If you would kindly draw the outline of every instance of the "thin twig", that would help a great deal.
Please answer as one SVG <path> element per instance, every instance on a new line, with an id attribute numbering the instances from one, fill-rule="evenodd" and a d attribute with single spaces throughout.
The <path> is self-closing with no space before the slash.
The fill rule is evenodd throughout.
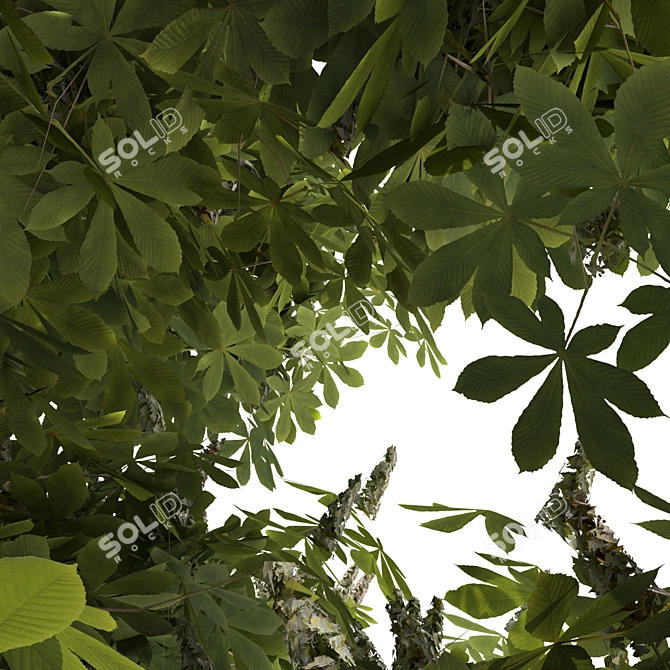
<path id="1" fill-rule="evenodd" d="M 86 68 L 83 64 L 79 71 L 74 76 L 53 104 L 52 112 L 48 123 L 40 155 L 38 161 L 38 165 L 41 160 L 45 150 L 48 139 L 49 132 L 53 122 L 58 103 L 68 90 L 74 83 L 79 74 Z M 32 197 L 46 169 L 46 163 L 41 171 L 21 212 L 19 218 L 22 216 Z"/>
<path id="2" fill-rule="evenodd" d="M 459 59 L 448 53 L 447 52 L 446 58 L 457 64 L 464 69 L 480 79 L 481 80 L 487 82 L 486 77 L 484 76 L 477 70 L 472 66 Z"/>
<path id="3" fill-rule="evenodd" d="M 487 90 L 487 100 L 490 107 L 493 103 L 493 92 L 492 69 L 490 58 L 490 50 L 487 48 L 487 58 L 486 63 L 488 79 Z M 486 0 L 482 0 L 482 15 L 484 35 L 485 44 L 487 44 L 489 40 L 485 6 Z"/>
<path id="4" fill-rule="evenodd" d="M 584 266 L 582 259 L 583 257 L 581 253 L 581 248 L 579 242 L 576 226 L 573 226 L 573 234 L 580 260 L 580 264 L 585 284 L 585 288 L 589 286 L 589 279 Z"/>
<path id="5" fill-rule="evenodd" d="M 84 85 L 87 79 L 88 71 L 87 71 L 76 94 L 65 120 L 62 125 L 64 129 L 69 121 L 69 120 L 78 100 Z"/>
<path id="6" fill-rule="evenodd" d="M 566 341 L 567 343 L 570 339 L 575 327 L 584 305 L 587 296 L 595 278 L 597 259 L 602 249 L 603 243 L 610 223 L 619 200 L 619 194 L 618 192 L 612 204 L 607 218 L 604 225 L 593 256 L 592 259 L 592 282 L 586 286 L 581 298 L 579 306 L 567 336 Z"/>
<path id="7" fill-rule="evenodd" d="M 634 73 L 635 69 L 635 66 L 625 33 L 620 15 L 616 12 L 608 0 L 604 0 L 604 1 L 618 25 L 622 36 L 626 51 L 628 55 L 631 66 Z"/>
<path id="8" fill-rule="evenodd" d="M 574 318 L 566 339 L 566 343 L 568 343 L 571 337 L 575 327 L 578 319 L 584 306 L 585 300 L 589 292 L 590 288 L 592 284 L 589 284 L 584 290 L 582 294 L 579 306 Z"/>

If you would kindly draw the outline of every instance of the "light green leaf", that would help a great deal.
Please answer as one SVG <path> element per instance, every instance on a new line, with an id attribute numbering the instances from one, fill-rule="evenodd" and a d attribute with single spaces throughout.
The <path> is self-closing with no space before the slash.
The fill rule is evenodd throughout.
<path id="1" fill-rule="evenodd" d="M 448 517 L 437 519 L 422 523 L 421 526 L 434 530 L 447 533 L 452 533 L 464 527 L 477 517 L 481 516 L 482 512 L 480 510 L 463 514 L 459 514 Z"/>
<path id="2" fill-rule="evenodd" d="M 0 559 L 0 581 L 3 585 L 3 597 L 0 601 L 0 652 L 41 642 L 64 630 L 73 621 L 79 617 L 85 606 L 85 590 L 74 565 L 67 565 L 38 557 L 13 557 Z"/>
<path id="3" fill-rule="evenodd" d="M 61 644 L 98 670 L 140 670 L 140 666 L 131 661 L 107 645 L 92 637 L 72 627 L 68 627 L 56 636 Z"/>
<path id="4" fill-rule="evenodd" d="M 560 574 L 552 574 L 541 572 L 537 584 L 529 600 L 526 621 L 526 630 L 538 639 L 551 642 L 557 642 L 562 632 L 562 626 L 569 614 L 570 610 L 578 595 L 578 583 L 576 579 Z"/>

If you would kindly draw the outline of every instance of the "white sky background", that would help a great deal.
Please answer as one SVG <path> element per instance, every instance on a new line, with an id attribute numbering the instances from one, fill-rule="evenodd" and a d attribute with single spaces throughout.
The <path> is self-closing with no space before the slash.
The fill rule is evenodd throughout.
<path id="1" fill-rule="evenodd" d="M 490 509 L 533 526 L 528 533 L 536 538 L 522 540 L 510 556 L 549 570 L 571 575 L 573 551 L 554 534 L 531 522 L 547 498 L 567 457 L 573 453 L 576 432 L 566 391 L 561 441 L 556 457 L 539 472 L 520 474 L 511 454 L 511 431 L 518 418 L 544 379 L 544 374 L 492 405 L 472 401 L 452 391 L 459 374 L 468 363 L 488 355 L 534 354 L 545 351 L 515 337 L 491 320 L 483 329 L 475 315 L 465 321 L 458 302 L 450 305 L 435 338 L 448 363 L 438 380 L 428 367 L 421 369 L 414 358 L 416 347 L 407 342 L 409 358 L 395 366 L 385 351 L 370 348 L 354 365 L 365 377 L 365 385 L 358 389 L 340 386 L 341 398 L 336 411 L 323 404 L 315 437 L 299 433 L 294 445 L 281 444 L 275 449 L 287 479 L 340 493 L 354 474 L 368 475 L 391 444 L 398 448 L 398 461 L 377 520 L 367 526 L 406 575 L 408 584 L 425 609 L 433 595 L 444 596 L 446 591 L 474 581 L 454 566 L 458 564 L 487 564 L 473 552 L 501 553 L 487 538 L 483 518 L 450 535 L 419 527 L 420 523 L 439 516 L 400 509 L 399 503 L 426 504 L 437 502 L 450 506 Z M 643 570 L 654 569 L 665 561 L 667 542 L 632 523 L 665 517 L 601 475 L 596 475 L 592 501 Z M 208 512 L 210 527 L 221 525 L 237 506 L 250 511 L 276 507 L 299 514 L 309 513 L 320 517 L 325 508 L 317 503 L 317 497 L 297 490 L 279 480 L 275 493 L 263 488 L 253 476 L 245 488 L 232 491 L 209 482 L 208 489 L 218 496 Z M 614 364 L 618 346 L 625 331 L 643 319 L 618 306 L 632 290 L 643 283 L 662 283 L 654 277 L 640 277 L 633 263 L 624 277 L 609 274 L 595 280 L 576 329 L 605 322 L 624 326 L 615 345 L 595 358 Z M 637 484 L 662 497 L 667 497 L 667 450 L 668 418 L 639 419 L 623 415 L 634 439 L 640 474 Z M 367 630 L 387 664 L 392 660 L 393 641 L 380 589 L 373 583 L 364 604 L 373 607 L 378 625 Z M 664 410 L 670 414 L 670 394 L 665 375 L 670 356 L 668 351 L 638 375 L 646 382 Z M 549 281 L 547 293 L 563 308 L 567 325 L 571 324 L 581 293 Z M 505 614 L 498 623 L 483 619 L 482 624 L 500 630 L 510 616 Z M 670 584 L 670 569 L 661 569 L 659 586 Z M 447 633 L 458 635 L 462 632 L 447 622 Z M 447 612 L 465 615 L 446 604 Z"/>

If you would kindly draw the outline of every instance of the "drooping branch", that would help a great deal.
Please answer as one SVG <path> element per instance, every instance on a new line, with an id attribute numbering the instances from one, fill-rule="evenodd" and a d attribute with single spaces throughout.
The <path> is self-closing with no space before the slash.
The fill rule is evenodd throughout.
<path id="1" fill-rule="evenodd" d="M 139 409 L 138 414 L 137 429 L 148 435 L 162 432 L 166 430 L 166 424 L 161 406 L 154 396 L 148 390 L 141 386 L 138 391 L 137 396 Z"/>
<path id="2" fill-rule="evenodd" d="M 414 670 L 425 667 L 429 662 L 437 663 L 443 641 L 443 602 L 438 598 L 433 598 L 431 606 L 425 617 L 421 619 L 421 608 L 418 599 L 414 598 L 409 599 L 406 603 L 401 592 L 396 590 L 394 597 L 386 606 L 387 611 L 391 620 L 391 629 L 395 636 L 395 652 L 392 670 Z"/>
<path id="3" fill-rule="evenodd" d="M 267 599 L 275 611 L 286 622 L 285 638 L 293 670 L 310 670 L 314 668 L 339 668 L 358 666 L 364 662 L 364 667 L 388 670 L 360 623 L 354 618 L 348 637 L 314 597 L 304 592 L 305 586 L 316 593 L 308 584 L 311 578 L 294 563 L 267 562 L 264 567 L 263 580 L 255 581 L 258 595 Z M 396 448 L 392 446 L 387 451 L 384 459 L 375 467 L 363 488 L 360 474 L 351 479 L 346 489 L 332 502 L 309 537 L 317 546 L 330 555 L 336 550 L 355 506 L 374 520 L 377 514 L 397 460 Z M 332 591 L 345 603 L 360 605 L 364 599 L 374 575 L 366 574 L 359 577 L 360 569 L 352 564 Z"/>
<path id="4" fill-rule="evenodd" d="M 367 514 L 370 518 L 374 520 L 378 514 L 382 499 L 390 481 L 390 477 L 397 462 L 397 449 L 392 445 L 387 451 L 384 460 L 379 463 L 373 470 L 364 488 L 359 494 L 356 502 L 356 506 Z"/>
<path id="5" fill-rule="evenodd" d="M 559 482 L 555 485 L 547 502 L 535 519 L 545 527 L 559 534 L 577 553 L 574 562 L 575 573 L 580 581 L 589 587 L 599 597 L 614 589 L 632 576 L 642 573 L 641 569 L 616 537 L 613 531 L 590 503 L 591 488 L 595 471 L 586 458 L 580 442 L 576 443 L 575 454 L 568 459 L 567 466 L 563 468 Z M 643 621 L 661 610 L 667 602 L 667 597 L 649 590 L 641 600 L 628 606 L 635 621 Z M 606 661 L 609 667 L 620 667 L 621 662 L 626 658 L 625 643 L 618 640 L 610 641 L 611 655 Z M 647 648 L 634 646 L 637 656 L 646 653 Z"/>

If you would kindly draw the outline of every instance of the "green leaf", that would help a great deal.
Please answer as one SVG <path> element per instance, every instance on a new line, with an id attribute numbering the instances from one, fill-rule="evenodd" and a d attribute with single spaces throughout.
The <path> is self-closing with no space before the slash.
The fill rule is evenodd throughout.
<path id="1" fill-rule="evenodd" d="M 175 575 L 169 572 L 154 570 L 143 570 L 134 572 L 108 583 L 97 589 L 96 593 L 107 595 L 145 595 L 160 594 L 168 591 L 175 580 Z"/>
<path id="2" fill-rule="evenodd" d="M 581 613 L 575 622 L 562 636 L 561 640 L 567 640 L 585 636 L 589 634 L 601 632 L 606 627 L 616 622 L 611 617 L 616 617 L 619 612 L 632 603 L 640 599 L 653 583 L 659 570 L 655 570 L 630 577 L 617 587 L 593 601 L 591 605 Z M 630 610 L 626 610 L 619 615 L 619 621 L 630 615 Z"/>
<path id="3" fill-rule="evenodd" d="M 372 269 L 373 255 L 365 236 L 359 235 L 354 242 L 345 253 L 345 266 L 349 275 L 357 286 L 365 287 L 370 282 Z"/>
<path id="4" fill-rule="evenodd" d="M 550 355 L 543 356 L 524 356 L 502 357 L 490 356 L 471 363 L 463 371 L 458 379 L 454 390 L 473 400 L 477 400 L 481 402 L 494 402 L 515 390 L 540 373 L 555 360 L 556 356 Z"/>
<path id="5" fill-rule="evenodd" d="M 554 642 L 558 641 L 562 631 L 562 626 L 569 614 L 570 610 L 578 595 L 578 583 L 576 579 L 560 574 L 552 574 L 541 572 L 537 584 L 529 600 L 526 621 L 526 630 L 535 637 L 543 641 Z"/>
<path id="6" fill-rule="evenodd" d="M 163 202 L 179 206 L 194 205 L 200 202 L 201 197 L 188 187 L 193 185 L 206 186 L 216 186 L 220 180 L 214 171 L 187 158 L 175 155 L 171 155 L 147 165 L 142 165 L 124 172 L 122 177 L 115 182 L 120 185 Z"/>
<path id="7" fill-rule="evenodd" d="M 117 623 L 109 613 L 103 610 L 88 606 L 86 606 L 78 619 L 78 621 L 94 628 L 111 632 L 117 628 Z"/>
<path id="8" fill-rule="evenodd" d="M 165 431 L 150 435 L 142 439 L 141 445 L 136 455 L 137 459 L 152 455 L 164 455 L 173 453 L 177 449 L 178 443 L 178 434 L 172 432 Z"/>
<path id="9" fill-rule="evenodd" d="M 450 604 L 478 619 L 499 616 L 526 603 L 527 596 L 514 590 L 483 584 L 467 584 L 455 590 L 447 592 L 444 599 Z"/>
<path id="10" fill-rule="evenodd" d="M 670 134 L 670 63 L 664 62 L 650 64 L 636 71 L 620 86 L 615 101 L 615 127 L 618 161 L 624 179 L 632 174 L 639 166 L 641 162 L 663 138 Z"/>
<path id="11" fill-rule="evenodd" d="M 654 521 L 641 522 L 636 524 L 649 531 L 666 539 L 670 539 L 670 521 L 666 520 L 658 520 Z"/>
<path id="12" fill-rule="evenodd" d="M 560 645 L 550 649 L 542 666 L 543 670 L 589 670 L 594 668 L 591 658 L 586 650 L 579 646 L 572 646 Z"/>
<path id="13" fill-rule="evenodd" d="M 396 20 L 385 31 L 365 55 L 321 118 L 316 127 L 321 128 L 327 128 L 339 120 L 349 107 L 367 81 L 376 66 L 392 53 L 398 38 L 398 24 Z M 306 3 L 311 0 L 301 0 Z"/>
<path id="14" fill-rule="evenodd" d="M 400 12 L 399 21 L 400 32 L 405 46 L 411 54 L 426 67 L 436 57 L 444 41 L 449 14 L 446 0 L 408 0 Z"/>
<path id="15" fill-rule="evenodd" d="M 106 556 L 106 552 L 100 547 L 97 540 L 91 540 L 78 552 L 76 560 L 79 571 L 86 586 L 89 591 L 94 591 L 102 584 L 116 571 L 117 565 L 114 561 L 110 561 Z"/>
<path id="16" fill-rule="evenodd" d="M 556 136 L 556 145 L 542 148 L 541 153 L 525 161 L 523 167 L 518 168 L 521 175 L 544 185 L 550 183 L 549 189 L 559 185 L 569 187 L 604 187 L 618 184 L 619 176 L 608 149 L 591 114 L 566 86 L 527 67 L 517 67 L 514 82 L 515 92 L 528 119 L 536 120 L 555 108 L 562 112 L 572 132 L 568 134 L 566 130 L 560 130 Z"/>
<path id="17" fill-rule="evenodd" d="M 239 395 L 242 402 L 248 403 L 252 405 L 260 405 L 260 395 L 257 383 L 235 358 L 226 352 L 225 357 L 226 363 L 232 375 L 236 391 Z"/>
<path id="18" fill-rule="evenodd" d="M 105 380 L 104 378 L 105 386 L 103 396 L 103 410 L 110 411 L 125 410 L 135 405 L 136 393 L 131 383 L 128 367 L 119 346 L 115 346 L 110 353 L 108 370 Z"/>
<path id="19" fill-rule="evenodd" d="M 209 365 L 205 374 L 203 381 L 203 394 L 208 402 L 218 393 L 222 381 L 224 369 L 224 353 L 221 351 L 214 351 L 206 356 L 210 357 L 208 361 Z"/>
<path id="20" fill-rule="evenodd" d="M 79 263 L 79 276 L 86 287 L 94 298 L 98 298 L 108 287 L 117 270 L 116 233 L 112 208 L 100 201 L 93 217 L 80 250 Z"/>
<path id="21" fill-rule="evenodd" d="M 240 630 L 247 631 L 259 635 L 269 635 L 280 628 L 284 623 L 268 606 L 258 606 L 240 610 L 227 616 L 228 625 Z"/>
<path id="22" fill-rule="evenodd" d="M 300 280 L 302 275 L 303 265 L 298 249 L 295 243 L 290 224 L 285 221 L 283 217 L 275 217 L 272 221 L 270 229 L 270 251 L 272 259 L 272 264 L 276 271 L 284 277 L 288 282 L 294 286 L 300 285 Z"/>
<path id="23" fill-rule="evenodd" d="M 617 354 L 617 365 L 627 370 L 634 371 L 646 367 L 660 356 L 670 343 L 670 308 L 652 316 L 632 328 L 625 334 Z"/>
<path id="24" fill-rule="evenodd" d="M 55 638 L 50 638 L 40 643 L 3 652 L 4 657 L 9 665 L 10 670 L 53 670 L 54 667 L 67 667 L 61 664 L 63 660 L 60 646 L 58 642 Z"/>
<path id="25" fill-rule="evenodd" d="M 440 248 L 419 264 L 415 271 L 409 294 L 409 301 L 416 305 L 425 306 L 456 299 L 488 252 L 491 244 L 495 240 L 499 224 L 494 224 L 476 231 Z"/>
<path id="26" fill-rule="evenodd" d="M 273 670 L 273 666 L 266 654 L 257 644 L 244 635 L 232 629 L 228 629 L 227 633 L 234 656 L 240 660 L 247 667 L 257 670 Z"/>
<path id="27" fill-rule="evenodd" d="M 31 263 L 31 250 L 26 236 L 18 222 L 4 209 L 0 217 L 0 236 L 2 240 L 0 247 L 0 309 L 4 309 L 8 306 L 14 306 L 19 303 L 27 291 L 30 279 Z"/>
<path id="28" fill-rule="evenodd" d="M 563 404 L 563 379 L 562 364 L 560 360 L 552 369 L 540 388 L 527 407 L 523 411 L 512 432 L 512 452 L 521 472 L 538 470 L 548 463 L 555 454 L 559 443 Z"/>
<path id="29" fill-rule="evenodd" d="M 193 297 L 193 293 L 189 287 L 184 285 L 178 278 L 168 274 L 157 274 L 147 280 L 140 279 L 135 281 L 133 285 L 139 288 L 147 295 L 168 305 L 178 306 Z"/>
<path id="30" fill-rule="evenodd" d="M 273 347 L 265 344 L 256 343 L 250 344 L 239 344 L 227 348 L 227 352 L 245 360 L 264 370 L 270 370 L 279 367 L 284 359 L 280 352 Z"/>
<path id="31" fill-rule="evenodd" d="M 117 47 L 109 51 L 112 58 L 111 70 L 112 78 L 112 86 L 118 110 L 121 115 L 132 128 L 137 128 L 148 122 L 151 117 L 151 108 L 147 99 L 147 95 L 133 67 Z"/>
<path id="32" fill-rule="evenodd" d="M 53 59 L 50 54 L 37 36 L 25 21 L 22 20 L 12 0 L 0 0 L 0 9 L 2 16 L 25 51 L 26 55 L 35 63 L 43 64 L 47 65 L 53 63 Z"/>
<path id="33" fill-rule="evenodd" d="M 40 231 L 53 229 L 73 217 L 85 207 L 95 194 L 93 190 L 88 184 L 84 186 L 66 186 L 46 194 L 39 201 L 30 214 L 27 229 Z"/>
<path id="34" fill-rule="evenodd" d="M 56 472 L 47 479 L 46 486 L 49 498 L 50 514 L 52 522 L 58 521 L 65 518 L 81 507 L 86 501 L 88 497 L 88 488 L 81 468 L 78 463 L 63 464 Z"/>
<path id="35" fill-rule="evenodd" d="M 626 636 L 638 644 L 650 644 L 661 641 L 670 636 L 670 611 L 666 610 L 641 622 L 628 631 Z"/>
<path id="36" fill-rule="evenodd" d="M 635 493 L 642 502 L 666 513 L 670 514 L 670 503 L 669 503 L 648 491 L 637 486 L 633 489 Z"/>
<path id="37" fill-rule="evenodd" d="M 33 454 L 38 455 L 42 454 L 47 445 L 46 437 L 39 421 L 29 401 L 13 376 L 6 367 L 3 373 L 3 380 L 4 402 L 11 428 L 20 444 Z"/>
<path id="38" fill-rule="evenodd" d="M 588 460 L 599 471 L 623 487 L 631 490 L 637 478 L 638 471 L 634 456 L 634 447 L 630 433 L 618 415 L 605 401 L 599 391 L 594 388 L 591 381 L 569 359 L 565 362 L 569 389 L 579 437 Z"/>
<path id="39" fill-rule="evenodd" d="M 418 229 L 427 230 L 462 227 L 490 221 L 502 217 L 502 213 L 444 187 L 425 181 L 418 181 L 399 185 L 387 194 L 387 200 L 392 211 L 404 222 Z"/>
<path id="40" fill-rule="evenodd" d="M 556 334 L 547 331 L 542 323 L 538 320 L 530 309 L 518 298 L 498 294 L 487 296 L 486 305 L 492 317 L 504 328 L 518 337 L 526 341 L 548 349 L 554 349 Z"/>
<path id="41" fill-rule="evenodd" d="M 266 33 L 252 14 L 244 10 L 238 5 L 235 12 L 236 16 L 235 26 L 237 39 L 244 45 L 249 63 L 258 74 L 262 80 L 270 84 L 276 84 L 289 83 L 290 65 L 290 59 L 275 48 L 270 41 Z"/>
<path id="42" fill-rule="evenodd" d="M 121 345 L 127 357 L 132 371 L 139 381 L 158 399 L 173 402 L 184 402 L 184 389 L 173 369 L 167 363 L 156 358 L 141 353 L 121 340 Z"/>
<path id="43" fill-rule="evenodd" d="M 594 387 L 610 402 L 623 411 L 633 416 L 644 418 L 663 416 L 663 413 L 645 383 L 629 371 L 620 369 L 605 363 L 589 359 L 570 359 L 571 365 L 576 366 L 590 379 Z"/>
<path id="44" fill-rule="evenodd" d="M 272 7 L 261 24 L 273 45 L 282 52 L 294 58 L 308 57 L 318 47 L 325 43 L 329 35 L 328 20 L 328 0 L 278 0 Z"/>
<path id="45" fill-rule="evenodd" d="M 670 56 L 670 41 L 664 27 L 670 18 L 670 7 L 662 0 L 631 0 L 631 10 L 636 38 L 652 53 L 659 56 Z"/>
<path id="46" fill-rule="evenodd" d="M 481 516 L 481 511 L 475 511 L 463 514 L 459 514 L 448 517 L 437 519 L 422 523 L 421 526 L 434 530 L 447 533 L 454 532 L 464 527 L 477 517 Z"/>
<path id="47" fill-rule="evenodd" d="M 181 262 L 181 248 L 176 234 L 167 222 L 159 216 L 147 205 L 117 186 L 112 185 L 112 190 L 137 247 L 144 260 L 151 266 L 162 272 L 178 272 Z"/>
<path id="48" fill-rule="evenodd" d="M 34 526 L 34 523 L 28 519 L 27 520 L 6 524 L 0 527 L 0 541 L 20 534 L 29 532 Z"/>
<path id="49" fill-rule="evenodd" d="M 348 31 L 368 16 L 375 4 L 375 0 L 329 0 L 328 13 L 329 34 L 333 35 L 340 32 L 346 32 Z"/>
<path id="50" fill-rule="evenodd" d="M 547 0 L 544 16 L 544 24 L 548 45 L 552 47 L 563 42 L 564 38 L 574 32 L 577 27 L 581 26 L 585 18 L 585 10 L 583 0 Z"/>
<path id="51" fill-rule="evenodd" d="M 32 301 L 41 315 L 49 321 L 58 332 L 69 342 L 87 351 L 101 351 L 113 347 L 116 342 L 114 333 L 97 314 L 77 304 L 64 305 L 42 298 L 33 297 Z"/>
<path id="52" fill-rule="evenodd" d="M 72 627 L 68 627 L 56 636 L 61 645 L 75 653 L 79 657 L 99 670 L 140 670 L 140 666 L 131 661 L 104 643 Z"/>
<path id="53" fill-rule="evenodd" d="M 604 324 L 602 325 L 590 326 L 579 331 L 573 336 L 568 347 L 570 353 L 584 356 L 588 356 L 599 353 L 613 344 L 621 327 Z"/>
<path id="54" fill-rule="evenodd" d="M 0 652 L 41 642 L 62 631 L 81 614 L 85 605 L 85 589 L 76 572 L 76 567 L 37 557 L 13 557 L 0 559 L 0 582 L 4 584 L 3 597 L 0 601 Z"/>
<path id="55" fill-rule="evenodd" d="M 203 43 L 209 34 L 216 26 L 223 14 L 223 10 L 193 8 L 189 10 L 174 20 L 162 30 L 142 56 L 154 69 L 171 74 L 180 69 Z"/>

